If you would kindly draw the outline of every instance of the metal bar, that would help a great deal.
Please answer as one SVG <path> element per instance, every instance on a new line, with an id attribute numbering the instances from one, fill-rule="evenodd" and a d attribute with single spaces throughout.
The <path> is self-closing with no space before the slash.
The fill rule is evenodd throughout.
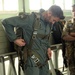
<path id="1" fill-rule="evenodd" d="M 10 65 L 9 74 L 7 75 L 11 75 L 11 73 L 14 73 L 14 75 L 17 75 L 15 67 L 13 58 L 11 57 L 13 56 L 9 56 L 10 60 Z"/>
<path id="2" fill-rule="evenodd" d="M 0 71 L 2 72 L 0 72 L 2 75 L 6 75 L 5 72 L 5 66 L 4 61 L 4 57 L 0 57 L 1 61 L 1 70 Z"/>
<path id="3" fill-rule="evenodd" d="M 60 50 L 62 48 L 62 44 L 53 44 L 55 45 L 51 45 L 51 49 L 54 50 L 58 47 L 56 46 L 58 46 Z"/>
<path id="4" fill-rule="evenodd" d="M 67 75 L 70 75 L 70 72 L 68 67 L 67 70 Z"/>
<path id="5" fill-rule="evenodd" d="M 55 69 L 58 69 L 58 50 L 52 52 L 54 52 L 53 61 L 54 59 L 54 65 Z"/>
<path id="6" fill-rule="evenodd" d="M 56 74 L 52 61 L 52 59 L 49 60 L 49 61 L 51 69 L 52 75 L 56 75 Z"/>
<path id="7" fill-rule="evenodd" d="M 61 50 L 62 44 L 53 44 L 55 45 L 51 45 L 51 48 L 54 54 L 53 58 L 54 64 L 55 69 L 58 69 L 58 52 L 60 48 Z"/>
<path id="8" fill-rule="evenodd" d="M 9 52 L 11 53 L 0 54 L 0 58 L 2 56 L 6 56 L 13 55 L 17 54 L 17 52 Z"/>
<path id="9" fill-rule="evenodd" d="M 25 14 L 25 0 L 23 0 L 23 11 Z"/>

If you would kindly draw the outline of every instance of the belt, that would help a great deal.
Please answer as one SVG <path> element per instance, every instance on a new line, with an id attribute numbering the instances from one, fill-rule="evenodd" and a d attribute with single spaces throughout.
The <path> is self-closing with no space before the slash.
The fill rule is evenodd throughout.
<path id="1" fill-rule="evenodd" d="M 41 58 L 36 52 L 29 50 L 28 51 L 28 56 L 30 56 L 32 60 L 33 60 L 36 65 L 36 66 L 33 67 L 39 67 L 40 68 L 45 65 L 46 65 L 47 59 L 44 64 L 41 63 L 39 58 Z"/>

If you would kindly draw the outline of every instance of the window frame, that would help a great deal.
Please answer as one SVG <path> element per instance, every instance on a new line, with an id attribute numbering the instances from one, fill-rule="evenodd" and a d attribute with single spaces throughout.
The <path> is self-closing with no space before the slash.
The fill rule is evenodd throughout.
<path id="1" fill-rule="evenodd" d="M 7 13 L 7 14 L 11 13 L 15 14 L 14 13 L 18 12 L 18 8 L 18 6 L 16 7 L 17 9 L 15 10 L 16 9 L 12 10 L 5 10 L 4 7 L 4 0 L 2 0 L 2 10 L 0 10 L 0 15 L 2 13 L 3 14 Z M 17 1 L 17 6 L 18 4 L 18 0 Z M 12 1 L 13 1 L 14 0 L 12 0 Z M 7 2 L 8 2 L 8 1 L 7 0 Z M 12 3 L 12 2 L 11 1 L 11 3 Z"/>
<path id="2" fill-rule="evenodd" d="M 65 0 L 62 0 L 63 4 L 63 11 L 71 11 L 71 9 L 66 9 L 65 4 Z M 40 0 L 40 9 L 42 6 L 42 1 L 44 0 Z M 52 6 L 54 3 L 55 5 L 55 0 L 52 0 Z M 39 10 L 34 10 L 30 9 L 30 11 L 37 11 Z M 73 4 L 73 0 L 71 0 L 72 2 L 71 6 Z M 30 0 L 29 0 L 29 4 L 30 2 Z M 58 1 L 59 0 L 57 0 L 57 1 Z M 60 5 L 60 7 L 61 7 L 61 6 Z M 50 0 L 50 1 L 51 1 L 51 0 Z"/>

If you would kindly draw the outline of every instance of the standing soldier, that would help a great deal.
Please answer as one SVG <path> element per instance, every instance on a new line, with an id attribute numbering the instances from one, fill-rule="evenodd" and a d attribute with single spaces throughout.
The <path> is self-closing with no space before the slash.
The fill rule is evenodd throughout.
<path id="1" fill-rule="evenodd" d="M 49 70 L 48 61 L 47 63 L 47 58 L 51 58 L 51 51 L 49 42 L 50 26 L 51 24 L 60 20 L 60 19 L 64 19 L 63 13 L 62 9 L 58 6 L 56 5 L 54 5 L 50 7 L 48 11 L 43 12 L 40 16 L 40 17 L 38 25 L 40 24 L 40 27 L 37 26 L 38 28 L 38 31 L 37 28 L 35 29 L 34 28 L 34 24 L 36 20 L 36 18 L 34 17 L 36 17 L 34 13 L 30 14 L 26 19 L 22 19 L 19 17 L 18 16 L 5 19 L 6 20 L 2 20 L 4 21 L 2 22 L 5 28 L 5 30 L 10 41 L 13 42 L 19 46 L 23 46 L 27 45 L 28 47 L 28 57 L 26 63 L 25 67 L 24 65 L 25 71 L 25 75 L 50 75 Z M 23 37 L 25 38 L 17 38 L 17 36 L 15 34 L 13 29 L 15 28 L 13 27 L 18 27 L 22 28 L 23 32 Z M 34 39 L 32 44 L 31 41 L 32 43 L 31 38 L 32 40 L 32 35 L 34 31 L 35 30 L 36 30 L 37 35 L 33 37 Z M 30 42 L 31 44 L 31 45 L 30 47 Z M 49 23 L 50 22 L 52 23 Z"/>
<path id="2" fill-rule="evenodd" d="M 66 50 L 66 54 L 65 55 L 67 60 L 67 64 L 69 68 L 70 72 L 70 75 L 75 75 L 75 3 L 72 7 L 72 10 L 73 16 L 72 20 L 68 21 L 67 22 L 64 27 L 62 35 L 63 40 L 65 40 Z"/>

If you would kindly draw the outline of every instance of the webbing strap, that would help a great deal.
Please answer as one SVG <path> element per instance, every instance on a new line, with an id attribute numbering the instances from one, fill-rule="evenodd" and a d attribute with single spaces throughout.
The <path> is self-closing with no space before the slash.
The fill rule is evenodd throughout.
<path id="1" fill-rule="evenodd" d="M 36 39 L 33 37 L 37 35 L 37 31 L 40 27 L 40 18 L 39 14 L 37 14 L 35 13 L 36 18 L 35 16 L 35 18 L 34 29 L 32 37 L 32 39 Z"/>
<path id="2" fill-rule="evenodd" d="M 43 66 L 40 62 L 38 54 L 32 51 L 31 50 L 33 43 L 36 38 L 37 34 L 37 30 L 39 29 L 40 25 L 40 17 L 37 17 L 39 16 L 35 14 L 36 18 L 35 16 L 35 22 L 33 28 L 34 26 L 32 36 L 29 44 L 28 51 L 29 51 L 28 54 L 32 59 L 37 66 L 38 68 L 39 66 L 39 68 Z"/>
<path id="3" fill-rule="evenodd" d="M 35 67 L 39 67 L 40 68 L 45 65 L 46 65 L 48 58 L 43 65 L 42 63 L 41 65 L 40 59 L 40 55 L 39 55 L 34 51 L 28 50 L 28 56 L 30 56 L 36 65 Z"/>
<path id="4" fill-rule="evenodd" d="M 36 13 L 34 13 L 35 15 L 35 21 L 33 26 L 33 30 L 32 37 L 31 37 L 28 49 L 31 49 L 32 47 L 33 41 L 36 39 L 37 31 L 40 27 L 40 16 L 39 18 L 37 14 L 36 16 Z"/>

